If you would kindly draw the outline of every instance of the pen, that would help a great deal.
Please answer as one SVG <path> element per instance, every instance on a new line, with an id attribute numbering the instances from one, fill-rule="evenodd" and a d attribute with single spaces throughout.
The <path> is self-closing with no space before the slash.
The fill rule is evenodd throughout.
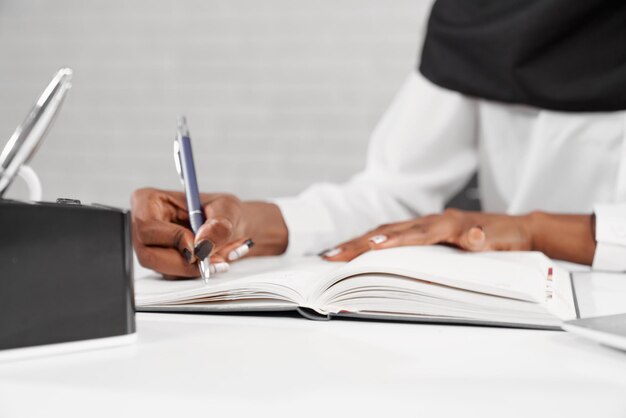
<path id="1" fill-rule="evenodd" d="M 201 206 L 198 185 L 193 157 L 190 137 L 185 116 L 179 116 L 178 121 L 177 134 L 174 143 L 174 156 L 176 168 L 184 187 L 190 224 L 195 235 L 206 220 Z M 200 273 L 206 284 L 210 276 L 209 262 L 208 257 L 198 262 Z"/>

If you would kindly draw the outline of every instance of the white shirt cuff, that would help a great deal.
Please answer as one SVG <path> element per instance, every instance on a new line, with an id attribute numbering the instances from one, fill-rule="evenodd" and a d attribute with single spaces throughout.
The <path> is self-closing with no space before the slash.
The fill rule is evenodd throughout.
<path id="1" fill-rule="evenodd" d="M 626 246 L 604 243 L 598 242 L 597 244 L 592 266 L 593 270 L 616 271 L 626 271 Z"/>
<path id="2" fill-rule="evenodd" d="M 622 245 L 626 247 L 626 204 L 601 204 L 595 206 L 594 211 L 596 218 L 596 239 L 598 242 Z"/>
<path id="3" fill-rule="evenodd" d="M 612 271 L 626 271 L 626 204 L 600 204 L 595 206 L 594 211 L 596 219 L 596 237 L 597 244 L 593 262 L 593 269 Z"/>
<path id="4" fill-rule="evenodd" d="M 288 255 L 306 255 L 317 254 L 326 249 L 328 237 L 332 236 L 333 224 L 327 213 L 323 208 L 297 197 L 272 199 L 272 203 L 276 204 L 280 209 L 289 234 L 288 241 L 288 246 L 285 252 Z"/>

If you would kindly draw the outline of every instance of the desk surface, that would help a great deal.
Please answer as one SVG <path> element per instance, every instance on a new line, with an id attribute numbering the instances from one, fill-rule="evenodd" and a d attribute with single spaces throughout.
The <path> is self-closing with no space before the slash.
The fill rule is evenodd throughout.
<path id="1" fill-rule="evenodd" d="M 622 417 L 626 416 L 626 353 L 606 348 L 564 332 L 430 325 L 344 321 L 316 322 L 298 318 L 213 315 L 137 314 L 139 342 L 131 346 L 0 364 L 0 417 L 77 416 L 183 416 L 200 411 L 216 416 L 416 416 L 494 416 Z M 625 289 L 626 277 L 587 275 L 584 284 L 592 297 L 582 298 L 586 306 L 601 305 L 602 291 L 614 298 L 616 286 Z M 614 306 L 597 313 L 613 313 L 618 309 Z"/>

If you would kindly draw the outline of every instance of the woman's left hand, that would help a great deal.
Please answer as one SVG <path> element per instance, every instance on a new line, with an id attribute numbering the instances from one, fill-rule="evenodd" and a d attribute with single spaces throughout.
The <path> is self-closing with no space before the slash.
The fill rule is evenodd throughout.
<path id="1" fill-rule="evenodd" d="M 333 261 L 348 261 L 367 251 L 401 246 L 445 244 L 454 246 L 469 251 L 525 251 L 533 249 L 533 242 L 531 230 L 531 215 L 515 216 L 464 211 L 453 209 L 448 209 L 440 214 L 430 215 L 402 222 L 383 225 L 361 236 L 340 245 L 321 254 L 325 259 Z"/>

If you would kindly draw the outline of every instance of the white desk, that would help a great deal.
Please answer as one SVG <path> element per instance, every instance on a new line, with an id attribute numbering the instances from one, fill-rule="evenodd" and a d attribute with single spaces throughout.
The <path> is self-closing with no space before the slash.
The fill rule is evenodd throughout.
<path id="1" fill-rule="evenodd" d="M 193 417 L 200 413 L 204 416 L 342 416 L 513 417 L 626 417 L 626 353 L 608 349 L 563 332 L 448 326 L 343 321 L 317 322 L 297 318 L 159 314 L 138 314 L 139 342 L 134 346 L 0 364 L 0 417 L 93 417 L 144 416 Z M 626 300 L 626 276 L 593 275 L 576 278 L 586 295 L 580 295 L 583 314 L 618 312 L 620 304 L 602 304 L 602 297 L 620 294 Z M 595 303 L 604 306 L 603 310 L 591 311 Z"/>

